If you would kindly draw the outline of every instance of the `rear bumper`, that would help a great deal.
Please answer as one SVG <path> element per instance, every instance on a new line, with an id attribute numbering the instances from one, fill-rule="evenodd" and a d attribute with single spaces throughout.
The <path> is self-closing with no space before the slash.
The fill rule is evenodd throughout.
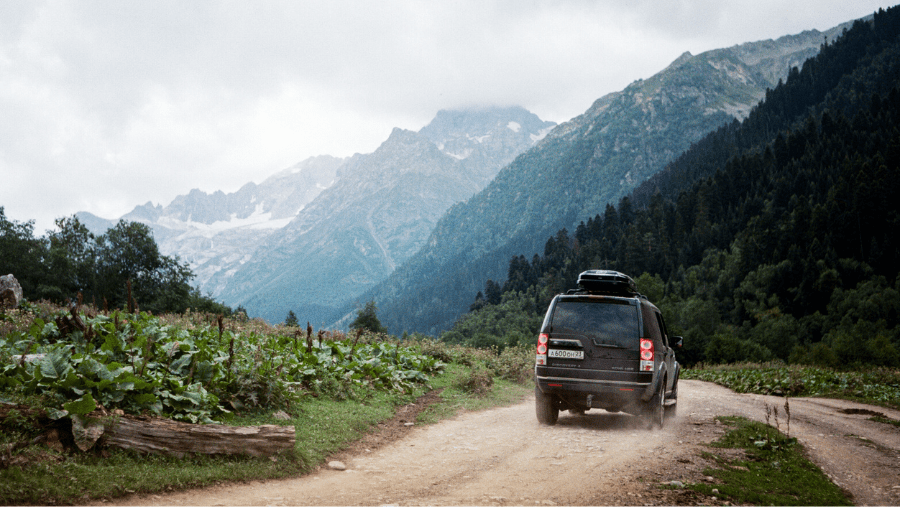
<path id="1" fill-rule="evenodd" d="M 538 366 L 536 370 L 536 385 L 545 394 L 566 394 L 579 393 L 592 394 L 598 397 L 610 396 L 620 400 L 626 400 L 641 401 L 643 396 L 653 386 L 653 374 L 649 372 L 622 372 L 591 370 L 576 370 L 564 368 L 542 367 Z"/>

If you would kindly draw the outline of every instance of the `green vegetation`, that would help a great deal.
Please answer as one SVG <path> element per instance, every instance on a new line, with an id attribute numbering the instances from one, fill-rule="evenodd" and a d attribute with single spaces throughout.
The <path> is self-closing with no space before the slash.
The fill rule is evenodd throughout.
<path id="1" fill-rule="evenodd" d="M 710 366 L 683 370 L 680 378 L 702 380 L 717 383 L 740 393 L 749 393 L 796 397 L 811 396 L 848 399 L 881 406 L 900 408 L 900 370 L 883 368 L 868 369 L 861 371 L 841 371 L 824 368 L 790 366 L 774 363 L 763 364 L 742 363 L 738 364 Z"/>
<path id="2" fill-rule="evenodd" d="M 719 480 L 723 484 L 690 484 L 686 486 L 707 495 L 712 495 L 735 504 L 768 505 L 853 505 L 844 493 L 828 479 L 822 471 L 804 457 L 802 447 L 794 438 L 790 438 L 771 426 L 738 417 L 719 417 L 720 422 L 732 427 L 722 438 L 710 445 L 714 448 L 743 449 L 745 457 L 729 458 L 719 456 L 712 452 L 705 456 L 717 462 L 718 468 L 707 468 L 704 473 Z"/>
<path id="3" fill-rule="evenodd" d="M 677 358 L 684 364 L 782 361 L 791 364 L 845 369 L 900 368 L 900 253 L 894 231 L 900 229 L 900 207 L 891 196 L 900 192 L 900 130 L 900 91 L 896 78 L 900 53 L 900 7 L 877 12 L 872 23 L 858 22 L 773 89 L 744 122 L 731 123 L 703 139 L 633 193 L 570 231 L 562 228 L 546 240 L 542 255 L 512 257 L 499 295 L 496 281 L 488 280 L 468 313 L 441 337 L 449 342 L 501 346 L 524 343 L 536 336 L 540 320 L 552 297 L 574 287 L 578 274 L 587 269 L 613 269 L 635 276 L 638 286 L 663 311 L 670 333 L 686 338 Z"/>
<path id="4" fill-rule="evenodd" d="M 186 308 L 230 315 L 231 309 L 202 294 L 189 284 L 194 275 L 185 263 L 176 258 L 161 255 L 149 227 L 142 223 L 121 221 L 103 235 L 94 236 L 75 216 L 57 219 L 55 230 L 47 231 L 46 237 L 35 237 L 33 221 L 22 223 L 6 218 L 4 208 L 0 205 L 0 272 L 14 275 L 20 284 L 27 299 L 32 301 L 47 300 L 57 303 L 76 301 L 90 303 L 97 308 L 126 309 L 132 314 L 137 309 L 158 313 L 183 312 Z"/>
<path id="5" fill-rule="evenodd" d="M 284 325 L 288 327 L 295 327 L 299 326 L 299 323 L 295 313 L 291 309 L 285 319 Z"/>
<path id="6" fill-rule="evenodd" d="M 350 329 L 365 331 L 372 333 L 386 333 L 387 331 L 380 321 L 377 316 L 377 307 L 374 301 L 368 301 L 364 307 L 359 310 L 356 318 L 349 326 Z"/>
<path id="7" fill-rule="evenodd" d="M 499 349 L 512 346 L 533 346 L 543 316 L 542 312 L 547 308 L 537 309 L 532 287 L 526 294 L 509 292 L 502 295 L 502 299 L 495 304 L 484 304 L 474 311 L 462 316 L 452 329 L 442 334 L 441 340 L 448 343 L 463 344 L 475 347 L 486 348 L 495 347 Z M 488 284 L 494 283 L 489 280 Z"/>
<path id="8" fill-rule="evenodd" d="M 295 327 L 268 325 L 259 319 L 223 318 L 206 313 L 154 316 L 146 313 L 100 312 L 89 308 L 73 313 L 45 302 L 0 314 L 0 408 L 17 405 L 0 418 L 0 447 L 10 450 L 0 457 L 0 503 L 60 504 L 115 497 L 134 492 L 155 493 L 232 481 L 285 477 L 305 473 L 391 417 L 399 407 L 432 390 L 440 390 L 441 402 L 418 415 L 422 424 L 452 416 L 460 409 L 476 409 L 516 402 L 528 394 L 532 353 L 511 347 L 501 353 L 450 345 L 417 336 L 402 341 L 380 334 L 356 333 L 351 337 L 338 333 L 305 334 Z M 148 456 L 99 446 L 83 453 L 72 448 L 62 452 L 32 441 L 51 427 L 67 432 L 66 420 L 78 414 L 92 414 L 101 406 L 108 411 L 119 409 L 128 414 L 154 414 L 190 421 L 225 421 L 234 425 L 278 424 L 295 426 L 298 441 L 294 450 L 267 460 L 241 456 L 190 456 L 182 459 L 166 456 Z M 43 409 L 49 416 L 40 427 L 36 413 Z M 278 410 L 288 413 L 289 421 L 273 417 Z"/>
<path id="9" fill-rule="evenodd" d="M 424 423 L 434 423 L 453 416 L 461 411 L 481 410 L 498 406 L 510 405 L 518 402 L 534 390 L 532 386 L 506 380 L 501 377 L 485 377 L 493 371 L 481 365 L 467 366 L 454 363 L 447 366 L 446 373 L 433 379 L 432 386 L 440 391 L 441 402 L 430 406 L 418 416 L 418 421 Z M 480 379 L 480 384 L 473 383 L 473 379 Z"/>
<path id="10" fill-rule="evenodd" d="M 231 412 L 257 407 L 281 407 L 307 396 L 324 394 L 351 398 L 358 389 L 391 389 L 411 392 L 416 384 L 428 381 L 426 375 L 442 369 L 442 363 L 405 346 L 371 337 L 362 342 L 336 334 L 325 340 L 307 335 L 303 341 L 296 331 L 264 335 L 257 332 L 226 329 L 221 320 L 190 328 L 166 323 L 164 319 L 144 313 L 128 314 L 116 311 L 109 315 L 72 312 L 71 316 L 36 316 L 27 330 L 6 332 L 0 339 L 0 385 L 29 396 L 42 396 L 54 411 L 54 418 L 91 413 L 98 405 L 135 414 L 146 412 L 196 423 L 227 419 Z"/>

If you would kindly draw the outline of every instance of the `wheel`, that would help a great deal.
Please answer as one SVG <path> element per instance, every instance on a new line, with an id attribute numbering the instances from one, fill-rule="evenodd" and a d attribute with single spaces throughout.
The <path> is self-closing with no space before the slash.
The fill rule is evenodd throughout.
<path id="1" fill-rule="evenodd" d="M 666 419 L 674 419 L 677 415 L 677 395 L 678 381 L 677 376 L 673 388 L 672 392 L 667 399 L 668 403 L 665 408 L 665 415 Z"/>
<path id="2" fill-rule="evenodd" d="M 535 388 L 536 408 L 536 415 L 539 423 L 546 425 L 555 425 L 558 419 L 559 411 L 559 403 L 555 396 L 543 393 L 538 387 Z"/>
<path id="3" fill-rule="evenodd" d="M 680 371 L 676 369 L 676 376 L 671 393 L 669 394 L 668 399 L 672 399 L 677 400 L 678 390 L 678 383 L 680 375 Z"/>
<path id="4" fill-rule="evenodd" d="M 650 429 L 655 427 L 660 429 L 664 426 L 665 418 L 665 379 L 663 379 L 657 392 L 653 395 L 648 403 L 647 410 L 647 415 Z"/>

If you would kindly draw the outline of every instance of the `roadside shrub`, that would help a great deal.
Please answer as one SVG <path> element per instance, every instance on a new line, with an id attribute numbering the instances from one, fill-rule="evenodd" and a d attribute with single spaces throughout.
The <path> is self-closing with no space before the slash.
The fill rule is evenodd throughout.
<path id="1" fill-rule="evenodd" d="M 493 385 L 493 375 L 491 371 L 483 368 L 475 367 L 472 371 L 471 375 L 460 377 L 454 384 L 454 386 L 464 392 L 480 396 L 489 392 Z"/>
<path id="2" fill-rule="evenodd" d="M 486 366 L 492 370 L 495 375 L 505 380 L 524 384 L 533 379 L 534 375 L 534 351 L 533 347 L 525 346 L 518 346 L 514 347 L 507 347 L 494 356 L 487 358 Z"/>
<path id="3" fill-rule="evenodd" d="M 728 365 L 700 365 L 696 368 L 683 370 L 681 378 L 709 381 L 722 385 L 740 393 L 768 394 L 786 396 L 818 396 L 837 397 L 892 407 L 900 407 L 900 369 L 866 367 L 859 371 L 840 371 L 828 368 L 802 366 L 796 365 L 787 366 L 778 361 L 763 363 L 743 363 Z"/>
<path id="4" fill-rule="evenodd" d="M 456 362 L 454 355 L 451 351 L 451 346 L 443 342 L 430 338 L 425 338 L 417 342 L 420 353 L 426 355 L 436 358 L 443 362 L 448 363 Z"/>

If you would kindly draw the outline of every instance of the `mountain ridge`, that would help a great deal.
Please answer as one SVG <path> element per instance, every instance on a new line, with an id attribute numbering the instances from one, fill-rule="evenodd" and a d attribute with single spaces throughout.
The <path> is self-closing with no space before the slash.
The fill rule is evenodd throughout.
<path id="1" fill-rule="evenodd" d="M 259 309 L 259 315 L 274 322 L 292 310 L 301 319 L 324 325 L 335 317 L 338 306 L 380 281 L 419 250 L 436 222 L 450 206 L 468 198 L 483 187 L 510 157 L 531 145 L 533 138 L 550 125 L 522 108 L 495 108 L 487 110 L 440 112 L 430 124 L 418 132 L 395 128 L 385 142 L 371 154 L 356 154 L 342 165 L 342 179 L 321 194 L 276 237 L 269 238 L 260 250 L 261 254 L 242 265 L 221 297 L 250 309 Z"/>
<path id="2" fill-rule="evenodd" d="M 418 132 L 396 128 L 375 152 L 341 159 L 327 156 L 313 157 L 275 174 L 258 185 L 250 181 L 234 193 L 193 191 L 176 197 L 168 206 L 142 204 L 121 218 L 150 225 L 164 255 L 175 255 L 188 262 L 195 272 L 200 289 L 231 306 L 242 306 L 253 316 L 260 316 L 277 323 L 291 310 L 302 319 L 324 324 L 325 316 L 333 314 L 333 298 L 348 298 L 380 280 L 419 249 L 436 221 L 450 205 L 467 198 L 486 185 L 503 165 L 543 136 L 554 125 L 518 106 L 440 110 L 432 121 Z M 101 233 L 116 222 L 83 213 L 77 215 L 93 232 Z"/>
<path id="3" fill-rule="evenodd" d="M 586 112 L 554 128 L 547 136 L 500 171 L 490 184 L 464 204 L 452 207 L 436 225 L 424 248 L 383 282 L 354 301 L 356 306 L 373 299 L 380 306 L 382 322 L 394 333 L 406 331 L 435 334 L 446 328 L 466 310 L 486 279 L 503 280 L 511 256 L 539 253 L 547 237 L 603 211 L 605 205 L 616 202 L 703 136 L 727 122 L 745 117 L 770 87 L 788 74 L 789 69 L 817 53 L 824 36 L 833 37 L 851 23 L 846 23 L 825 32 L 811 30 L 773 40 L 748 43 L 693 55 L 686 53 L 657 74 L 597 99 Z M 344 319 L 334 325 L 346 325 L 352 308 L 348 306 Z M 441 280 L 435 280 L 433 273 L 441 273 Z"/>

